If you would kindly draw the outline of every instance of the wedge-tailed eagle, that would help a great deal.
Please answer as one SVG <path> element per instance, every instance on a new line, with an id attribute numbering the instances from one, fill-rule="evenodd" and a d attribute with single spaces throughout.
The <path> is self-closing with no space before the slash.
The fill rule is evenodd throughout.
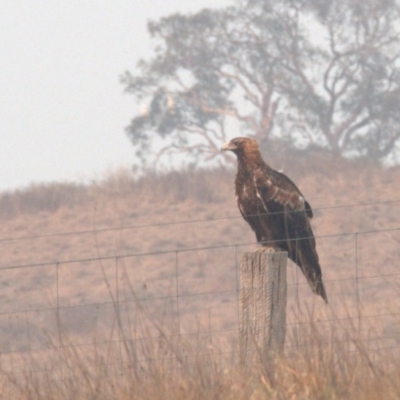
<path id="1" fill-rule="evenodd" d="M 263 161 L 258 142 L 252 138 L 238 137 L 226 143 L 220 149 L 224 151 L 231 151 L 237 155 L 238 169 L 235 181 L 235 192 L 239 209 L 243 217 L 255 233 L 257 241 L 263 246 L 287 251 L 290 259 L 299 266 L 306 278 L 313 292 L 319 295 L 327 302 L 327 297 L 322 280 L 322 273 L 316 248 L 316 244 L 310 223 L 313 213 L 310 205 L 297 187 L 286 175 L 273 169 Z"/>

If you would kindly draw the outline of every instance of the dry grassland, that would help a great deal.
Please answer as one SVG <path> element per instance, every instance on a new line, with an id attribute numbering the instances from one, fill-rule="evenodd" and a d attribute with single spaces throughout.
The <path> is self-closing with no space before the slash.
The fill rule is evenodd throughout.
<path id="1" fill-rule="evenodd" d="M 288 264 L 288 319 L 285 357 L 277 362 L 273 375 L 260 367 L 246 372 L 237 364 L 237 269 L 242 252 L 257 249 L 252 232 L 239 215 L 233 193 L 233 172 L 222 170 L 177 172 L 135 180 L 125 171 L 119 171 L 89 185 L 65 184 L 38 185 L 15 192 L 0 194 L 0 244 L 2 276 L 0 280 L 0 358 L 5 398 L 35 399 L 159 399 L 285 399 L 400 398 L 400 381 L 396 378 L 400 373 L 400 213 L 399 168 L 384 170 L 373 165 L 314 157 L 307 160 L 296 158 L 283 169 L 299 186 L 315 210 L 313 226 L 329 299 L 328 306 L 311 293 L 304 279 L 292 264 Z"/>

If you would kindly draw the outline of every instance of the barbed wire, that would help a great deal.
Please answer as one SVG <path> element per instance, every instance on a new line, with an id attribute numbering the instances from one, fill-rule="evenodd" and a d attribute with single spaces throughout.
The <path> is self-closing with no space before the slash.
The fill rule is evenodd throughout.
<path id="1" fill-rule="evenodd" d="M 189 293 L 177 293 L 159 296 L 149 296 L 143 297 L 137 296 L 131 299 L 119 299 L 117 304 L 132 304 L 145 302 L 190 297 L 197 297 L 210 295 L 235 294 L 241 291 L 238 287 L 233 289 L 225 290 L 208 291 Z M 15 309 L 11 311 L 0 311 L 0 316 L 30 313 L 34 313 L 40 311 L 70 310 L 76 308 L 94 307 L 113 306 L 115 303 L 111 299 L 110 301 L 82 303 L 81 304 L 65 305 L 59 304 L 55 306 L 48 307 Z M 387 274 L 368 276 L 363 276 L 356 278 L 360 280 L 367 279 L 371 279 L 400 277 L 400 273 L 395 273 L 391 274 Z M 349 278 L 328 279 L 324 279 L 324 283 L 355 281 L 356 277 L 347 277 Z M 287 287 L 308 286 L 308 282 L 296 282 L 292 283 L 287 283 Z M 331 320 L 317 321 L 320 322 L 327 322 L 339 319 L 333 319 Z M 392 316 L 400 314 L 400 313 L 387 313 Z M 254 285 L 254 290 L 259 289 L 260 288 Z M 366 316 L 366 318 L 375 317 L 377 316 Z M 299 323 L 304 323 L 300 321 Z"/>
<path id="2" fill-rule="evenodd" d="M 162 340 L 167 341 L 174 338 L 185 337 L 195 337 L 199 339 L 204 336 L 209 337 L 212 335 L 226 333 L 237 333 L 238 328 L 231 329 L 211 330 L 185 333 L 171 334 L 162 334 L 155 336 L 150 336 L 134 338 L 111 339 L 98 341 L 93 341 L 81 343 L 66 343 L 53 344 L 34 348 L 15 350 L 1 350 L 2 355 L 24 354 L 25 353 L 29 354 L 41 352 L 49 350 L 64 350 L 69 348 L 76 349 L 84 347 L 100 346 L 105 345 L 109 346 L 113 344 L 143 342 L 156 340 L 157 341 Z M 182 358 L 206 355 L 238 354 L 238 351 L 216 351 L 208 353 L 198 352 L 182 355 Z M 386 340 L 398 340 L 398 336 L 390 335 L 388 336 L 370 337 L 362 338 L 364 343 Z M 337 345 L 341 345 L 347 343 L 353 343 L 355 339 L 350 336 L 345 339 L 338 339 L 333 341 Z M 308 343 L 301 344 L 298 343 L 285 346 L 286 349 L 290 350 L 310 346 Z M 135 361 L 155 361 L 160 360 L 173 359 L 173 357 L 150 357 Z M 312 325 L 321 321 L 305 321 L 299 323 Z M 349 319 L 347 318 L 327 320 L 323 322 L 333 322 Z M 368 350 L 381 350 L 393 348 L 392 346 L 388 348 L 370 349 Z M 325 341 L 331 345 L 331 337 Z M 367 318 L 377 317 L 378 315 L 373 316 L 364 316 Z M 350 350 L 343 350 L 344 354 Z M 400 348 L 400 346 L 395 346 L 394 348 Z M 287 325 L 297 324 L 298 322 Z M 399 312 L 393 315 L 399 315 Z"/>
<path id="3" fill-rule="evenodd" d="M 391 232 L 400 231 L 400 227 L 393 227 L 395 228 L 381 229 L 372 229 L 368 230 L 343 233 L 338 233 L 323 235 L 309 236 L 305 236 L 293 238 L 289 238 L 258 242 L 253 241 L 249 242 L 201 247 L 190 247 L 178 249 L 174 249 L 155 251 L 137 253 L 119 254 L 121 255 L 100 256 L 61 260 L 56 260 L 34 263 L 1 266 L 0 269 L 1 270 L 42 267 L 59 264 L 84 263 L 88 263 L 96 261 L 115 260 L 139 257 L 181 253 L 196 251 L 200 251 L 217 249 L 241 247 L 253 245 L 268 244 L 272 245 L 284 241 L 289 242 L 294 241 L 309 240 L 313 238 L 317 239 L 321 239 L 350 236 L 357 236 L 378 233 Z"/>
<path id="4" fill-rule="evenodd" d="M 60 344 L 53 343 L 49 345 L 33 348 L 13 350 L 2 350 L 1 355 L 21 354 L 39 352 L 56 349 L 58 350 L 72 348 L 76 348 L 92 346 L 97 346 L 114 344 L 118 344 L 123 342 L 128 343 L 144 342 L 154 340 L 169 340 L 175 338 L 196 336 L 198 337 L 226 333 L 238 333 L 238 327 L 233 329 L 226 329 L 218 330 L 182 333 L 170 334 L 166 334 L 164 333 L 156 336 L 136 337 L 134 338 L 110 339 L 98 341 L 93 341 L 81 343 L 58 343 Z"/>
<path id="5" fill-rule="evenodd" d="M 47 238 L 61 236 L 82 235 L 107 232 L 158 227 L 163 227 L 167 226 L 213 222 L 217 221 L 237 219 L 242 219 L 242 217 L 239 213 L 238 215 L 213 218 L 196 219 L 192 219 L 175 221 L 156 223 L 143 224 L 104 228 L 97 228 L 82 230 L 58 232 L 43 234 L 0 238 L 0 243 L 4 242 L 30 240 L 32 239 Z M 386 205 L 400 203 L 400 199 L 398 200 L 393 200 L 377 202 L 363 203 L 358 203 L 341 205 L 313 208 L 314 212 L 326 210 L 346 208 L 363 207 L 378 205 Z M 287 210 L 283 211 L 253 214 L 246 216 L 251 218 L 257 216 L 286 214 L 304 212 L 297 210 Z"/>

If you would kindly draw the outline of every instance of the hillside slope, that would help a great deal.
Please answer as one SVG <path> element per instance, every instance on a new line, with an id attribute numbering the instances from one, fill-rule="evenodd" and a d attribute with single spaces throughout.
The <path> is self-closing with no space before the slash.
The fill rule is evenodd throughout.
<path id="1" fill-rule="evenodd" d="M 128 172 L 120 171 L 88 186 L 69 184 L 38 185 L 13 193 L 3 193 L 0 198 L 0 243 L 1 259 L 0 330 L 2 334 L 0 349 L 2 354 L 51 348 L 59 325 L 55 318 L 59 317 L 71 343 L 87 344 L 94 338 L 101 340 L 113 336 L 113 301 L 118 298 L 124 309 L 130 329 L 138 324 L 135 312 L 139 301 L 151 318 L 160 319 L 174 331 L 178 316 L 180 333 L 213 332 L 221 340 L 237 340 L 237 270 L 242 252 L 257 249 L 253 233 L 238 213 L 233 192 L 234 171 L 214 170 L 177 172 L 133 180 Z M 296 165 L 297 159 L 286 173 L 293 178 L 313 207 L 315 216 L 313 226 L 329 301 L 328 307 L 312 293 L 296 267 L 289 263 L 288 322 L 295 329 L 299 308 L 309 309 L 313 320 L 321 322 L 349 318 L 363 318 L 365 334 L 369 339 L 386 337 L 388 346 L 399 336 L 400 276 L 400 169 L 383 170 L 372 165 L 321 159 Z M 158 330 L 142 321 L 147 333 L 157 334 Z"/>

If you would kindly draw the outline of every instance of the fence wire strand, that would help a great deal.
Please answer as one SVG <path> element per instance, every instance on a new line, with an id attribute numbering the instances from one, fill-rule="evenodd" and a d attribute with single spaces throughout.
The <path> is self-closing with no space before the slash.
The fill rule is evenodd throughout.
<path id="1" fill-rule="evenodd" d="M 6 237 L 0 238 L 0 242 L 20 241 L 43 238 L 48 238 L 61 236 L 82 235 L 107 232 L 139 229 L 161 227 L 165 227 L 177 225 L 217 222 L 224 220 L 229 220 L 242 219 L 242 215 L 227 215 L 229 216 L 201 219 L 192 219 L 145 224 L 140 224 L 134 225 L 103 228 L 96 228 L 83 230 L 60 232 L 56 232 L 45 234 L 30 235 L 26 236 Z M 357 203 L 313 208 L 314 212 L 329 210 L 346 208 L 363 207 L 400 203 L 400 199 L 379 202 Z M 251 215 L 247 217 L 279 214 L 298 213 L 298 210 L 287 210 L 275 212 L 261 213 Z"/>

